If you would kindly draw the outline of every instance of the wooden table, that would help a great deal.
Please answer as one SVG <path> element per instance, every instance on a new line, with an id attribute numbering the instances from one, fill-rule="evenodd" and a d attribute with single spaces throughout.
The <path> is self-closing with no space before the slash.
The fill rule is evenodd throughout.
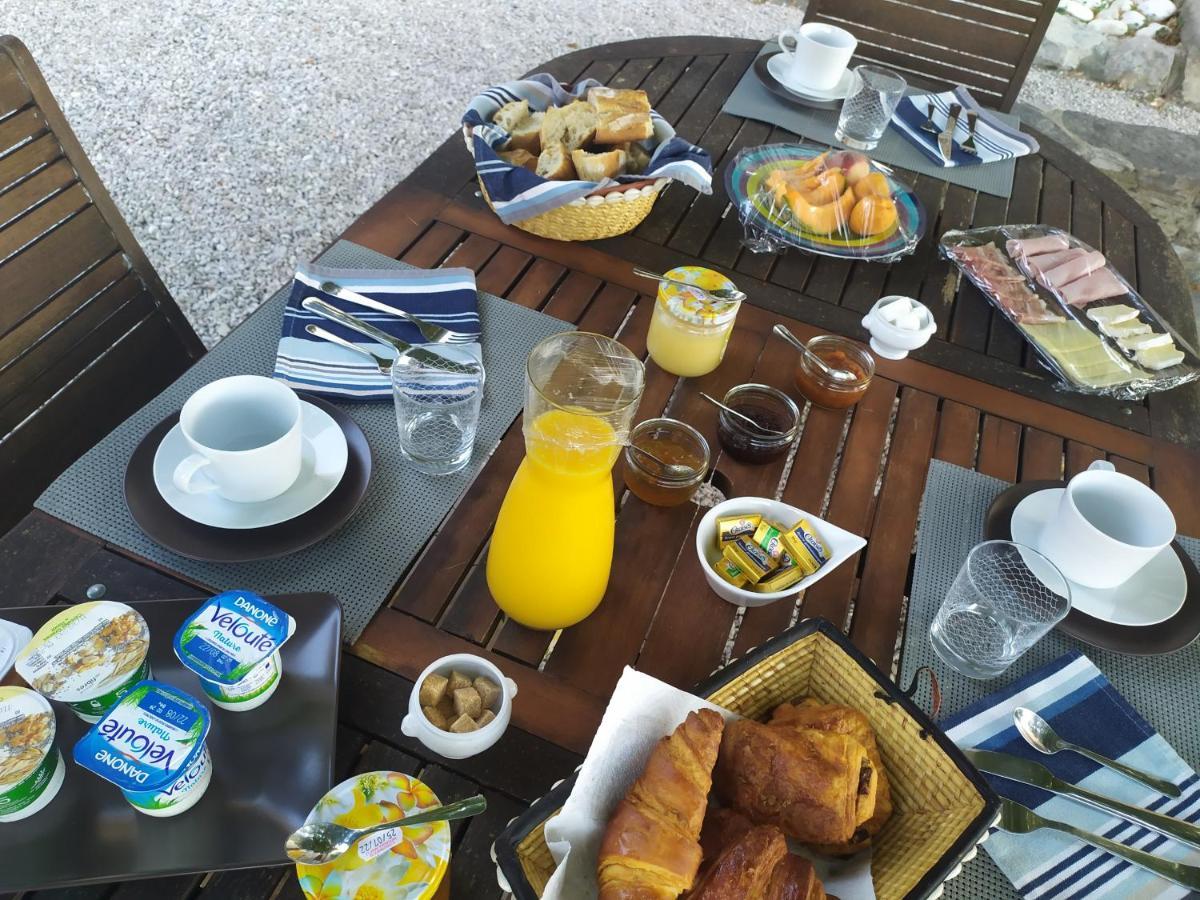
<path id="1" fill-rule="evenodd" d="M 702 263 L 730 271 L 748 296 L 721 368 L 702 379 L 677 380 L 650 363 L 638 419 L 664 414 L 689 421 L 717 448 L 714 411 L 699 398 L 753 379 L 790 390 L 794 354 L 769 332 L 781 320 L 804 338 L 828 330 L 862 338 L 861 314 L 885 292 L 914 295 L 933 308 L 941 328 L 932 344 L 903 362 L 882 361 L 867 397 L 851 412 L 809 409 L 793 465 L 747 466 L 717 454 L 713 482 L 728 495 L 775 495 L 869 538 L 866 550 L 807 592 L 800 604 L 779 603 L 740 615 L 708 590 L 692 548 L 699 508 L 656 509 L 620 493 L 615 558 L 608 594 L 595 615 L 555 637 L 506 622 L 491 601 L 484 576 L 488 531 L 524 449 L 518 422 L 509 430 L 470 489 L 351 650 L 345 666 L 338 772 L 385 766 L 414 771 L 452 797 L 481 786 L 494 804 L 486 817 L 468 823 L 456 844 L 452 883 L 455 897 L 495 896 L 487 847 L 504 822 L 579 763 L 623 665 L 630 664 L 685 688 L 803 616 L 822 615 L 845 628 L 857 645 L 888 671 L 901 635 L 919 506 L 928 464 L 936 457 L 1008 480 L 1061 478 L 1102 457 L 1156 488 L 1173 507 L 1183 534 L 1200 534 L 1198 390 L 1183 389 L 1136 404 L 1058 393 L 1008 324 L 935 253 L 935 239 L 948 227 L 1042 221 L 1069 229 L 1103 251 L 1190 340 L 1196 335 L 1182 270 L 1160 229 L 1122 190 L 1078 157 L 1041 135 L 1042 154 L 1020 160 L 1012 199 L 984 196 L 925 175 L 912 179 L 934 225 L 914 255 L 894 265 L 845 262 L 793 253 L 760 257 L 741 248 L 738 218 L 727 213 L 721 167 L 742 147 L 798 137 L 767 125 L 719 114 L 722 104 L 758 51 L 756 42 L 713 38 L 635 40 L 572 53 L 535 70 L 642 89 L 683 136 L 705 146 L 719 166 L 712 197 L 672 186 L 633 234 L 590 244 L 554 243 L 500 224 L 477 195 L 470 160 L 457 133 L 342 236 L 417 266 L 462 265 L 476 269 L 479 288 L 620 339 L 642 357 L 653 298 L 630 268 Z M 185 596 L 198 591 L 40 513 L 32 513 L 0 543 L 0 605 L 79 601 L 98 583 L 115 599 Z M 492 752 L 457 764 L 435 758 L 398 732 L 412 680 L 431 659 L 454 651 L 485 654 L 520 684 L 513 726 Z M 261 870 L 28 895 L 37 898 L 295 898 L 300 894 L 287 870 Z"/>

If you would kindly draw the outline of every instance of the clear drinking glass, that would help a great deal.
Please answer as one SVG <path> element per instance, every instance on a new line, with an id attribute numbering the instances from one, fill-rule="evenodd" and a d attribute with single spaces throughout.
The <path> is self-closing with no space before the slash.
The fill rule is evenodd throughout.
<path id="1" fill-rule="evenodd" d="M 419 471 L 432 475 L 448 474 L 464 467 L 470 459 L 478 423 L 485 376 L 483 365 L 475 353 L 466 347 L 444 344 L 435 347 L 428 345 L 399 354 L 392 365 L 391 378 L 402 455 Z M 434 365 L 427 354 L 434 354 L 453 364 L 453 371 Z"/>
<path id="2" fill-rule="evenodd" d="M 960 569 L 930 628 L 931 642 L 939 657 L 950 666 L 968 678 L 986 679 L 998 676 L 1064 618 L 1070 610 L 1070 587 L 1066 579 L 1046 557 L 1031 548 L 1007 541 L 993 540 L 975 546 Z"/>
<path id="3" fill-rule="evenodd" d="M 905 79 L 897 73 L 884 67 L 872 65 L 859 65 L 854 71 L 858 79 L 857 89 L 844 99 L 835 133 L 836 140 L 850 148 L 861 150 L 875 149 L 885 131 L 907 87 Z"/>

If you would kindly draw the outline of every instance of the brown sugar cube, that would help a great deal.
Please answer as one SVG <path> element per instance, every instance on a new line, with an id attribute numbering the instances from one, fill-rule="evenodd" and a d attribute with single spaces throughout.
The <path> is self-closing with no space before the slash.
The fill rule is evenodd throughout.
<path id="1" fill-rule="evenodd" d="M 478 728 L 482 728 L 495 720 L 496 716 L 490 709 L 485 709 L 483 713 L 477 718 L 477 724 Z"/>
<path id="2" fill-rule="evenodd" d="M 463 733 L 475 731 L 479 728 L 470 716 L 463 714 L 449 726 L 449 731 L 453 733 Z"/>
<path id="3" fill-rule="evenodd" d="M 438 712 L 447 724 L 452 722 L 457 718 L 457 714 L 455 710 L 452 697 L 447 692 L 442 698 L 436 706 Z"/>
<path id="4" fill-rule="evenodd" d="M 472 686 L 472 679 L 467 675 L 453 669 L 449 678 L 449 690 L 453 693 L 454 691 Z"/>
<path id="5" fill-rule="evenodd" d="M 449 723 L 445 716 L 434 706 L 423 706 L 422 709 L 425 716 L 436 728 L 443 730 L 447 730 Z"/>
<path id="6" fill-rule="evenodd" d="M 466 715 L 472 718 L 478 717 L 483 712 L 483 704 L 479 693 L 472 687 L 466 687 L 453 691 L 454 707 L 457 716 Z"/>
<path id="7" fill-rule="evenodd" d="M 497 708 L 501 692 L 499 686 L 493 681 L 485 677 L 480 676 L 474 680 L 474 687 L 480 696 L 484 708 L 492 710 Z"/>
<path id="8" fill-rule="evenodd" d="M 432 673 L 425 678 L 420 687 L 419 696 L 421 707 L 436 707 L 446 693 L 449 680 L 440 674 Z"/>

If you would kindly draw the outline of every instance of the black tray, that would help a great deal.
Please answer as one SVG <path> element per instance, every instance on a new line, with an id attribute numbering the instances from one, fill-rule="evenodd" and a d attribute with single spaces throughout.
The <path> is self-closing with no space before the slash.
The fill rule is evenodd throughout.
<path id="1" fill-rule="evenodd" d="M 1184 549 L 1175 541 L 1171 546 L 1181 562 L 1187 579 L 1187 593 L 1182 607 L 1174 616 L 1155 625 L 1133 626 L 1111 623 L 1072 609 L 1064 620 L 1057 625 L 1057 629 L 1090 645 L 1131 655 L 1155 655 L 1172 652 L 1188 645 L 1200 634 L 1200 574 Z M 985 538 L 992 540 L 1011 540 L 1011 517 L 1017 505 L 1030 494 L 1046 489 L 1065 488 L 1067 482 L 1054 480 L 1037 480 L 1018 483 L 1002 493 L 990 504 L 985 520 Z"/>
<path id="2" fill-rule="evenodd" d="M 43 809 L 27 819 L 0 825 L 0 892 L 287 863 L 283 849 L 285 837 L 300 825 L 332 783 L 341 639 L 341 607 L 329 594 L 295 594 L 269 598 L 297 620 L 296 634 L 281 649 L 283 677 L 274 695 L 259 709 L 238 713 L 208 705 L 213 720 L 207 742 L 213 765 L 212 783 L 196 806 L 173 818 L 154 818 L 135 811 L 115 786 L 73 763 L 72 746 L 90 728 L 63 704 L 53 703 L 57 722 L 56 747 L 62 751 L 67 772 L 60 793 Z M 180 665 L 170 645 L 177 628 L 201 603 L 201 598 L 130 603 L 145 617 L 151 633 L 150 659 L 154 678 L 176 686 L 206 702 L 195 675 Z M 7 609 L 4 617 L 36 630 L 62 606 Z"/>
<path id="3" fill-rule="evenodd" d="M 179 419 L 179 412 L 172 413 L 147 434 L 132 454 L 127 468 L 124 485 L 126 503 L 135 522 L 149 538 L 164 547 L 188 558 L 214 562 L 246 562 L 280 557 L 312 545 L 334 532 L 355 513 L 365 496 L 372 469 L 371 449 L 362 430 L 345 411 L 314 395 L 298 392 L 301 398 L 328 413 L 345 433 L 348 447 L 347 467 L 342 479 L 328 497 L 308 512 L 276 525 L 253 529 L 224 529 L 201 524 L 185 517 L 168 505 L 159 492 L 153 477 L 154 458 L 159 445 Z"/>

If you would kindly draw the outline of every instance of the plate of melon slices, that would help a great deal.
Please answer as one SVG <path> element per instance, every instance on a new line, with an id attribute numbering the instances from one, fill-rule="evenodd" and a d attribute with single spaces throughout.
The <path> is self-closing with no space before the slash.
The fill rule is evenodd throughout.
<path id="1" fill-rule="evenodd" d="M 727 193 L 738 211 L 752 250 L 777 251 L 788 245 L 820 255 L 875 261 L 892 261 L 912 252 L 925 231 L 927 216 L 919 198 L 887 168 L 858 152 L 780 143 L 760 146 L 741 151 L 726 172 Z"/>

